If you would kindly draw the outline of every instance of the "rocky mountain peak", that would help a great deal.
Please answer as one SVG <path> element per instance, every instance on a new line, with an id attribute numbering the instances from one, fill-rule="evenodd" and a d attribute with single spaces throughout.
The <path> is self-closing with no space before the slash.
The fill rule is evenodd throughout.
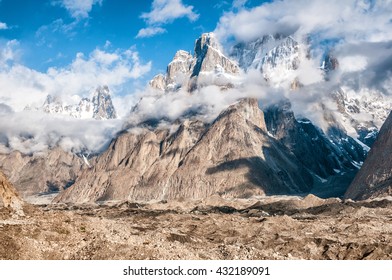
<path id="1" fill-rule="evenodd" d="M 190 53 L 183 50 L 176 51 L 176 53 L 172 61 L 168 64 L 167 69 L 165 81 L 167 86 L 169 90 L 175 90 L 183 85 L 184 82 L 186 81 L 187 75 L 193 62 L 193 57 Z"/>
<path id="2" fill-rule="evenodd" d="M 81 99 L 78 104 L 66 104 L 60 96 L 56 96 L 48 95 L 44 103 L 41 108 L 35 108 L 37 111 L 41 110 L 46 113 L 53 114 L 67 115 L 75 118 L 86 119 L 91 119 L 91 118 L 99 120 L 108 119 L 113 119 L 117 118 L 116 112 L 113 104 L 111 98 L 110 91 L 108 86 L 99 86 L 93 93 L 92 99 L 86 97 Z M 32 110 L 29 107 L 25 110 Z"/>
<path id="3" fill-rule="evenodd" d="M 204 33 L 195 41 L 194 56 L 183 50 L 177 51 L 173 59 L 168 65 L 165 76 L 159 75 L 155 76 L 150 82 L 150 86 L 156 89 L 166 91 L 175 91 L 185 86 L 190 92 L 204 84 L 201 81 L 209 80 L 211 84 L 215 84 L 219 86 L 225 87 L 230 84 L 230 77 L 225 77 L 229 75 L 235 75 L 239 73 L 239 68 L 237 64 L 224 55 L 218 41 L 213 33 Z"/>
<path id="4" fill-rule="evenodd" d="M 92 99 L 93 109 L 93 118 L 98 120 L 105 119 L 113 119 L 117 118 L 116 112 L 111 99 L 110 92 L 108 86 L 99 86 L 96 90 Z"/>
<path id="5" fill-rule="evenodd" d="M 149 82 L 150 87 L 151 87 L 158 90 L 165 91 L 166 87 L 166 76 L 162 74 L 158 74 L 151 80 Z"/>
<path id="6" fill-rule="evenodd" d="M 195 61 L 193 66 L 193 70 L 191 76 L 192 77 L 198 76 L 202 72 L 209 72 L 213 71 L 218 68 L 222 69 L 226 73 L 234 74 L 239 72 L 239 68 L 237 64 L 228 58 L 222 53 L 221 48 L 213 33 L 203 33 L 201 37 L 196 40 L 195 45 Z"/>
<path id="7" fill-rule="evenodd" d="M 64 110 L 64 106 L 61 97 L 59 96 L 48 95 L 45 100 L 44 105 L 43 103 L 42 110 L 46 113 L 62 113 Z"/>
<path id="8" fill-rule="evenodd" d="M 195 46 L 194 50 L 195 52 L 195 56 L 198 57 L 202 56 L 207 49 L 207 48 L 211 47 L 215 49 L 220 51 L 222 49 L 221 48 L 216 38 L 215 37 L 214 33 L 210 32 L 212 33 L 203 33 L 195 42 Z"/>
<path id="9" fill-rule="evenodd" d="M 258 100 L 254 98 L 245 98 L 240 100 L 234 104 L 230 106 L 220 114 L 217 119 L 218 120 L 230 114 L 235 113 L 239 120 L 237 121 L 243 120 L 256 126 L 266 131 L 266 126 L 263 113 L 260 109 L 258 105 Z"/>
<path id="10" fill-rule="evenodd" d="M 323 61 L 321 67 L 325 72 L 329 72 L 335 70 L 339 67 L 339 62 L 337 58 L 330 52 L 328 52 L 325 56 Z"/>

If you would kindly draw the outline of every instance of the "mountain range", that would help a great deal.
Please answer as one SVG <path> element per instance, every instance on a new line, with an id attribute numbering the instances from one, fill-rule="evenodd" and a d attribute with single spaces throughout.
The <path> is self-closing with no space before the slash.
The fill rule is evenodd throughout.
<path id="1" fill-rule="evenodd" d="M 60 191 L 55 202 L 91 202 L 111 200 L 162 200 L 178 198 L 203 198 L 216 194 L 225 197 L 246 197 L 269 195 L 314 193 L 323 196 L 342 196 L 365 160 L 378 134 L 379 129 L 390 112 L 391 100 L 379 92 L 365 89 L 358 92 L 337 83 L 323 99 L 317 102 L 318 114 L 321 118 L 320 124 L 312 121 L 310 116 L 298 115 L 293 108 L 296 100 L 289 97 L 307 92 L 300 69 L 312 55 L 305 41 L 297 41 L 291 36 L 269 35 L 250 42 L 234 45 L 227 56 L 213 33 L 206 33 L 196 40 L 193 54 L 179 49 L 167 67 L 166 73 L 155 76 L 149 84 L 154 93 L 149 97 L 154 100 L 183 91 L 191 97 L 198 94 L 201 89 L 215 86 L 224 94 L 229 94 L 229 89 L 245 87 L 243 76 L 254 71 L 258 72 L 263 82 L 270 88 L 285 88 L 291 94 L 267 105 L 253 97 L 242 97 L 208 121 L 200 117 L 200 112 L 186 112 L 174 120 L 162 118 L 154 119 L 140 119 L 136 122 L 126 122 L 123 128 L 110 143 L 105 151 L 88 158 L 83 154 L 76 155 L 56 148 L 40 154 L 24 155 L 16 151 L 0 155 L 1 161 L 0 167 L 24 196 L 43 192 Z M 89 118 L 101 120 L 117 118 L 116 112 L 111 100 L 108 87 L 97 87 L 92 98 L 84 98 L 77 104 L 65 104 L 58 98 L 49 96 L 41 108 L 36 109 L 51 114 L 63 114 L 78 118 Z M 320 65 L 314 69 L 324 80 L 339 68 L 339 61 L 330 53 L 326 53 Z M 368 197 L 368 187 L 358 186 L 362 172 L 369 173 L 361 170 L 345 195 L 350 198 L 360 199 Z M 386 141 L 386 122 L 375 145 L 375 150 Z M 140 114 L 140 108 L 137 103 L 130 111 L 130 119 Z M 374 158 L 372 151 L 367 162 Z"/>
<path id="2" fill-rule="evenodd" d="M 116 111 L 113 105 L 109 89 L 107 86 L 99 86 L 94 92 L 91 98 L 86 97 L 81 99 L 77 104 L 68 104 L 62 101 L 62 99 L 60 96 L 56 96 L 48 95 L 44 103 L 41 107 L 36 107 L 33 109 L 29 106 L 24 110 L 29 110 L 42 111 L 49 114 L 64 115 L 69 116 L 80 119 L 94 119 L 99 120 L 116 119 L 117 117 Z"/>

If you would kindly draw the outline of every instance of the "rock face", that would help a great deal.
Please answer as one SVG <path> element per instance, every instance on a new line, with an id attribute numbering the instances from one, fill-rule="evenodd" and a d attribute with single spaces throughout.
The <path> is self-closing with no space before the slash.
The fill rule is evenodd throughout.
<path id="1" fill-rule="evenodd" d="M 165 76 L 161 74 L 154 77 L 150 82 L 150 86 L 158 90 L 171 91 L 175 91 L 182 87 L 191 91 L 192 91 L 198 87 L 204 85 L 207 80 L 209 84 L 215 84 L 222 87 L 230 85 L 229 76 L 239 74 L 239 69 L 238 65 L 223 54 L 220 46 L 213 33 L 204 33 L 196 40 L 194 50 L 194 57 L 188 52 L 181 50 L 177 51 L 173 59 L 169 64 Z"/>
<path id="2" fill-rule="evenodd" d="M 104 87 L 98 87 L 95 92 L 92 99 L 93 109 L 93 113 L 92 118 L 95 119 L 99 120 L 106 119 L 113 119 L 117 118 L 116 112 L 112 102 L 110 92 L 108 87 L 106 86 L 102 86 Z"/>
<path id="3" fill-rule="evenodd" d="M 287 80 L 288 74 L 297 69 L 300 62 L 300 56 L 299 58 L 300 50 L 299 43 L 290 36 L 286 37 L 279 35 L 274 36 L 268 35 L 248 43 L 240 43 L 234 46 L 231 52 L 231 56 L 239 63 L 240 67 L 246 71 L 253 69 L 256 69 L 262 72 L 265 79 L 271 81 L 271 85 L 279 84 L 283 80 Z"/>
<path id="4" fill-rule="evenodd" d="M 378 92 L 370 91 L 365 91 L 355 92 L 342 88 L 340 88 L 331 94 L 332 99 L 334 100 L 338 108 L 337 113 L 340 120 L 336 120 L 346 131 L 353 135 L 357 135 L 358 140 L 370 147 L 372 146 L 378 134 L 378 130 L 386 119 L 392 106 L 392 101 L 387 97 Z"/>
<path id="5" fill-rule="evenodd" d="M 313 184 L 313 178 L 290 151 L 276 140 L 268 135 L 263 113 L 258 107 L 257 99 L 245 99 L 231 106 L 220 114 L 210 126 L 200 122 L 187 120 L 180 125 L 176 132 L 170 134 L 169 130 L 144 131 L 140 133 L 126 133 L 115 139 L 106 152 L 99 157 L 93 169 L 84 170 L 73 186 L 59 195 L 55 201 L 65 201 L 82 202 L 118 199 L 142 200 L 184 198 L 202 198 L 217 194 L 227 197 L 248 197 L 253 195 L 274 194 L 290 194 L 308 192 Z"/>
<path id="6" fill-rule="evenodd" d="M 281 103 L 270 106 L 265 111 L 266 122 L 269 132 L 295 155 L 303 165 L 320 178 L 325 179 L 338 173 L 356 170 L 359 163 L 364 161 L 366 154 L 362 146 L 353 139 L 342 132 L 337 138 L 332 135 L 326 135 L 310 121 L 306 119 L 296 119 L 293 112 L 289 101 L 282 101 Z"/>
<path id="7" fill-rule="evenodd" d="M 72 185 L 78 176 L 82 169 L 87 167 L 79 157 L 71 153 L 68 153 L 59 148 L 47 151 L 48 152 L 37 153 L 33 155 L 24 155 L 17 151 L 15 151 L 9 154 L 0 154 L 0 168 L 2 169 L 9 179 L 17 188 L 22 197 L 26 197 L 40 193 L 45 193 L 61 191 Z"/>
<path id="8" fill-rule="evenodd" d="M 19 197 L 14 187 L 13 186 L 7 179 L 2 171 L 0 171 L 0 206 L 9 207 L 11 207 L 17 214 L 22 215 L 23 215 L 23 209 L 22 207 L 24 203 L 23 202 Z"/>
<path id="9" fill-rule="evenodd" d="M 93 95 L 92 99 L 88 98 L 84 98 L 77 104 L 65 104 L 60 97 L 48 95 L 45 102 L 41 108 L 37 108 L 37 110 L 41 110 L 46 113 L 53 114 L 69 115 L 75 118 L 86 119 L 96 119 L 98 120 L 113 119 L 117 118 L 116 112 L 112 102 L 108 86 L 101 86 L 96 89 Z"/>
<path id="10" fill-rule="evenodd" d="M 390 114 L 381 129 L 377 139 L 371 149 L 368 156 L 357 175 L 351 184 L 345 195 L 345 198 L 350 198 L 356 200 L 360 200 L 370 198 L 392 195 L 392 164 L 391 160 L 392 144 L 392 114 Z"/>

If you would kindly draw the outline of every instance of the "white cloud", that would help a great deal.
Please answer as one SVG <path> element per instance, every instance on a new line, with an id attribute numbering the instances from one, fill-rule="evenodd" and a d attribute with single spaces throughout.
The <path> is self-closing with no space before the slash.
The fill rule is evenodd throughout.
<path id="1" fill-rule="evenodd" d="M 234 9 L 235 8 L 238 9 L 243 8 L 248 1 L 249 0 L 234 0 L 232 5 Z"/>
<path id="2" fill-rule="evenodd" d="M 48 94 L 60 96 L 65 103 L 74 104 L 84 97 L 88 97 L 96 87 L 104 84 L 109 86 L 116 101 L 122 105 L 122 114 L 131 108 L 133 99 L 116 95 L 117 90 L 120 90 L 133 80 L 137 79 L 151 70 L 151 62 L 145 63 L 141 62 L 137 53 L 133 48 L 125 50 L 117 50 L 112 52 L 96 49 L 88 55 L 79 52 L 72 62 L 67 67 L 50 68 L 45 72 L 40 72 L 20 64 L 17 59 L 18 47 L 18 42 L 14 40 L 6 43 L 0 47 L 0 152 L 8 152 L 14 150 L 18 150 L 24 153 L 33 153 L 57 146 L 64 148 L 65 150 L 77 152 L 86 149 L 93 151 L 101 150 L 120 128 L 121 130 L 122 120 L 107 120 L 103 121 L 89 120 L 81 120 L 66 116 L 51 115 L 36 111 L 24 111 L 25 106 L 40 107 Z"/>
<path id="3" fill-rule="evenodd" d="M 343 37 L 347 42 L 368 41 L 378 42 L 392 40 L 392 24 L 391 20 L 392 8 L 392 4 L 390 1 L 344 0 L 346 1 L 336 0 L 327 1 L 319 0 L 312 1 L 302 0 L 294 1 L 286 0 L 266 3 L 251 9 L 242 9 L 238 13 L 230 12 L 224 14 L 220 19 L 215 32 L 223 39 L 229 38 L 233 36 L 240 41 L 248 41 L 269 34 L 283 33 L 284 34 L 295 34 L 299 36 L 314 34 L 325 39 L 330 38 L 339 38 Z"/>
<path id="4" fill-rule="evenodd" d="M 137 38 L 142 38 L 155 36 L 155 35 L 164 33 L 167 31 L 163 28 L 159 27 L 146 27 L 148 28 L 144 28 L 140 29 L 136 37 Z"/>
<path id="5" fill-rule="evenodd" d="M 39 29 L 35 32 L 35 36 L 37 39 L 37 44 L 38 46 L 45 45 L 49 47 L 51 47 L 54 42 L 56 42 L 56 36 L 52 36 L 55 35 L 64 35 L 68 37 L 69 38 L 71 38 L 76 35 L 76 31 L 75 30 L 79 23 L 78 21 L 74 21 L 68 24 L 63 21 L 63 19 L 57 19 L 47 25 L 44 25 L 38 28 Z"/>
<path id="6" fill-rule="evenodd" d="M 95 50 L 87 56 L 82 53 L 78 53 L 72 63 L 65 67 L 57 68 L 52 67 L 45 72 L 40 72 L 32 69 L 13 61 L 15 51 L 11 47 L 17 43 L 11 40 L 7 45 L 9 49 L 5 48 L 0 54 L 0 65 L 4 65 L 0 70 L 0 103 L 4 103 L 10 106 L 16 111 L 23 110 L 25 106 L 33 104 L 37 105 L 41 105 L 48 94 L 55 95 L 60 95 L 65 101 L 72 96 L 78 96 L 83 97 L 89 94 L 91 90 L 100 85 L 105 84 L 115 90 L 122 87 L 134 79 L 139 78 L 151 70 L 151 62 L 145 63 L 140 62 L 137 52 L 131 49 L 125 50 L 117 50 L 113 52 L 108 52 L 98 49 Z"/>
<path id="7" fill-rule="evenodd" d="M 8 27 L 6 23 L 2 22 L 0 22 L 0 30 L 4 30 L 8 29 Z"/>
<path id="8" fill-rule="evenodd" d="M 87 149 L 91 151 L 98 151 L 104 147 L 107 143 L 121 127 L 121 121 L 117 120 L 110 120 L 102 121 L 73 119 L 72 117 L 49 115 L 42 112 L 23 111 L 21 112 L 12 112 L 8 111 L 3 113 L 0 109 L 0 153 L 6 153 L 17 149 L 23 153 L 32 153 L 41 151 L 58 146 L 67 151 L 79 152 Z"/>
<path id="9" fill-rule="evenodd" d="M 92 9 L 92 8 L 95 4 L 102 5 L 102 0 L 61 0 L 59 1 L 55 1 L 54 4 L 56 4 L 60 5 L 66 9 L 73 18 L 78 19 L 87 18 Z"/>
<path id="10" fill-rule="evenodd" d="M 349 56 L 343 57 L 339 59 L 339 65 L 340 69 L 344 72 L 353 72 L 358 71 L 365 70 L 367 65 L 367 58 L 362 56 L 356 55 L 352 56 Z"/>
<path id="11" fill-rule="evenodd" d="M 18 47 L 20 43 L 16 40 L 6 41 L 5 45 L 0 44 L 0 70 L 7 67 L 9 62 L 15 61 L 19 55 Z"/>
<path id="12" fill-rule="evenodd" d="M 160 26 L 170 23 L 179 18 L 187 17 L 190 21 L 194 21 L 198 19 L 199 15 L 193 11 L 194 6 L 187 6 L 182 3 L 182 0 L 154 0 L 152 4 L 152 10 L 147 13 L 143 13 L 140 17 L 144 19 L 147 23 L 147 27 L 140 29 L 135 38 L 142 38 L 151 37 L 160 34 L 164 33 L 167 31 Z"/>
<path id="13" fill-rule="evenodd" d="M 152 10 L 148 13 L 142 13 L 141 18 L 145 19 L 148 24 L 163 24 L 171 22 L 176 19 L 184 17 L 188 17 L 189 20 L 194 21 L 198 19 L 199 15 L 193 11 L 194 6 L 187 6 L 183 4 L 181 0 L 154 0 L 152 4 Z"/>

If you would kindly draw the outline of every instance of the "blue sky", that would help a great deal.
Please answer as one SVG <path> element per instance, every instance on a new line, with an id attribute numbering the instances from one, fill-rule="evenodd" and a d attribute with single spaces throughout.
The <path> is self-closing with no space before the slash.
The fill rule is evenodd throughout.
<path id="1" fill-rule="evenodd" d="M 0 23 L 6 24 L 6 28 L 0 29 L 0 41 L 18 40 L 19 62 L 33 69 L 44 72 L 50 67 L 63 67 L 71 63 L 79 51 L 87 55 L 97 48 L 110 52 L 119 49 L 132 49 L 138 52 L 140 60 L 145 63 L 151 61 L 151 71 L 145 75 L 145 79 L 165 70 L 166 66 L 178 49 L 192 50 L 194 41 L 201 33 L 213 31 L 223 13 L 234 9 L 232 1 L 187 0 L 177 1 L 186 11 L 170 18 L 170 14 L 154 20 L 141 16 L 152 11 L 152 1 L 66 0 L 0 0 Z M 140 30 L 149 27 L 164 29 L 163 33 L 148 37 L 136 37 Z M 243 4 L 251 7 L 262 1 L 234 1 L 234 6 Z M 86 2 L 85 6 L 80 5 L 79 10 L 72 6 L 72 2 Z"/>

